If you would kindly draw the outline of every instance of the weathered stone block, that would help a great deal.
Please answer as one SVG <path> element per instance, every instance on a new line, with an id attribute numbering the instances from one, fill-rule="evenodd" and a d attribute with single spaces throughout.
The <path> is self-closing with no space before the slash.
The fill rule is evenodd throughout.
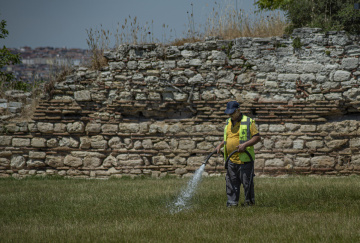
<path id="1" fill-rule="evenodd" d="M 284 132 L 285 130 L 285 126 L 283 125 L 269 125 L 269 132 Z"/>
<path id="2" fill-rule="evenodd" d="M 351 164 L 358 166 L 360 166 L 360 154 L 355 154 L 357 155 L 352 155 L 351 160 Z"/>
<path id="3" fill-rule="evenodd" d="M 203 156 L 192 156 L 188 158 L 187 161 L 187 165 L 190 166 L 194 166 L 198 167 L 198 166 L 202 165 L 202 162 L 203 164 L 205 160 Z"/>
<path id="4" fill-rule="evenodd" d="M 70 166 L 73 167 L 78 167 L 82 165 L 83 163 L 82 159 L 80 158 L 69 155 L 67 155 L 64 160 L 64 165 Z"/>
<path id="5" fill-rule="evenodd" d="M 83 161 L 83 163 L 84 167 L 88 167 L 93 168 L 100 166 L 102 162 L 100 158 L 96 157 L 88 156 L 86 156 Z"/>
<path id="6" fill-rule="evenodd" d="M 55 123 L 54 126 L 54 132 L 58 133 L 62 133 L 66 132 L 66 125 L 62 123 Z"/>
<path id="7" fill-rule="evenodd" d="M 343 139 L 339 140 L 331 140 L 326 142 L 326 146 L 331 149 L 338 149 L 342 147 L 344 145 L 348 143 L 349 139 Z M 360 143 L 359 144 L 360 146 Z"/>
<path id="8" fill-rule="evenodd" d="M 151 139 L 146 139 L 142 141 L 142 144 L 143 148 L 148 149 L 153 149 L 153 144 Z"/>
<path id="9" fill-rule="evenodd" d="M 34 159 L 45 159 L 46 157 L 46 153 L 44 152 L 40 152 L 30 151 L 29 154 L 29 158 Z"/>
<path id="10" fill-rule="evenodd" d="M 299 80 L 300 76 L 299 74 L 279 74 L 278 76 L 278 80 L 281 81 L 294 81 L 294 82 L 298 80 Z"/>
<path id="11" fill-rule="evenodd" d="M 315 79 L 316 79 L 314 74 L 301 74 L 300 76 L 300 80 L 305 83 L 309 83 L 310 82 L 315 81 Z"/>
<path id="12" fill-rule="evenodd" d="M 317 168 L 331 168 L 335 166 L 335 159 L 333 157 L 327 156 L 317 156 L 312 158 L 311 158 L 310 162 L 311 162 L 312 167 Z"/>
<path id="13" fill-rule="evenodd" d="M 10 160 L 6 158 L 1 158 L 0 156 L 0 166 L 3 166 L 8 167 L 10 164 Z"/>
<path id="14" fill-rule="evenodd" d="M 304 140 L 297 139 L 299 140 L 294 140 L 293 143 L 293 149 L 297 149 L 302 150 L 304 147 Z"/>
<path id="15" fill-rule="evenodd" d="M 174 100 L 179 101 L 186 101 L 188 97 L 189 96 L 185 93 L 175 92 L 173 92 L 174 98 Z"/>
<path id="16" fill-rule="evenodd" d="M 91 101 L 91 92 L 88 90 L 80 90 L 82 91 L 78 91 L 74 92 L 74 97 L 76 101 Z"/>
<path id="17" fill-rule="evenodd" d="M 159 100 L 157 101 L 161 100 L 161 96 L 160 93 L 156 92 L 149 92 L 148 97 L 149 100 Z"/>
<path id="18" fill-rule="evenodd" d="M 68 123 L 67 126 L 67 131 L 70 133 L 80 133 L 84 132 L 84 126 L 83 122 L 75 122 L 73 123 Z"/>
<path id="19" fill-rule="evenodd" d="M 103 164 L 104 167 L 107 167 L 118 166 L 118 162 L 116 158 L 114 156 L 110 155 L 108 157 L 104 159 Z"/>
<path id="20" fill-rule="evenodd" d="M 196 84 L 204 82 L 204 80 L 201 74 L 198 74 L 192 77 L 188 80 L 188 83 L 192 85 L 192 84 Z"/>
<path id="21" fill-rule="evenodd" d="M 272 159 L 265 159 L 265 167 L 282 167 L 286 164 L 285 163 L 283 159 L 279 159 L 276 158 Z"/>
<path id="22" fill-rule="evenodd" d="M 133 70 L 137 69 L 138 65 L 138 62 L 136 61 L 129 61 L 127 64 L 127 68 L 131 70 Z"/>
<path id="23" fill-rule="evenodd" d="M 88 137 L 80 137 L 80 148 L 83 149 L 89 149 L 91 146 L 91 139 Z"/>
<path id="24" fill-rule="evenodd" d="M 108 142 L 109 147 L 115 149 L 119 149 L 124 147 L 125 146 L 124 143 L 123 144 L 120 137 L 112 137 Z"/>
<path id="25" fill-rule="evenodd" d="M 17 169 L 21 169 L 25 166 L 26 162 L 26 161 L 24 157 L 19 155 L 16 155 L 11 158 L 10 166 L 13 168 Z"/>
<path id="26" fill-rule="evenodd" d="M 106 124 L 102 125 L 101 129 L 103 133 L 117 133 L 118 131 L 118 125 L 116 124 Z"/>
<path id="27" fill-rule="evenodd" d="M 30 146 L 30 141 L 31 143 L 30 139 L 26 138 L 13 138 L 12 141 L 12 145 L 15 147 L 23 147 Z"/>
<path id="28" fill-rule="evenodd" d="M 104 154 L 97 152 L 80 151 L 72 151 L 71 154 L 72 156 L 77 157 L 83 158 L 88 157 L 92 157 L 103 158 L 107 157 Z"/>
<path id="29" fill-rule="evenodd" d="M 330 94 L 325 94 L 324 97 L 328 100 L 340 100 L 344 99 L 342 97 L 342 93 L 328 93 Z"/>
<path id="30" fill-rule="evenodd" d="M 42 133 L 53 133 L 54 129 L 54 124 L 50 123 L 38 122 L 37 125 L 38 130 Z"/>
<path id="31" fill-rule="evenodd" d="M 152 124 L 151 124 L 149 128 L 149 133 L 153 134 L 160 133 L 165 133 L 163 134 L 167 133 L 168 129 L 169 129 L 169 125 L 163 122 L 157 122 Z"/>
<path id="32" fill-rule="evenodd" d="M 351 138 L 350 141 L 350 148 L 359 148 L 360 146 L 360 138 L 358 137 L 354 138 Z"/>
<path id="33" fill-rule="evenodd" d="M 147 100 L 147 95 L 144 93 L 136 93 L 135 97 L 135 101 L 136 100 L 142 101 Z"/>
<path id="34" fill-rule="evenodd" d="M 3 146 L 7 146 L 11 145 L 12 139 L 12 137 L 10 136 L 0 136 L 0 145 Z"/>
<path id="35" fill-rule="evenodd" d="M 31 159 L 27 161 L 26 164 L 29 168 L 37 168 L 44 167 L 47 165 L 43 162 L 45 161 L 35 159 Z"/>
<path id="36" fill-rule="evenodd" d="M 351 73 L 347 71 L 337 70 L 334 75 L 333 80 L 337 82 L 341 82 L 348 81 L 350 79 Z"/>
<path id="37" fill-rule="evenodd" d="M 263 145 L 266 149 L 270 149 L 274 147 L 274 141 L 272 139 L 266 138 L 264 139 L 263 140 Z"/>
<path id="38" fill-rule="evenodd" d="M 183 131 L 183 125 L 180 123 L 175 123 L 177 124 L 170 125 L 169 128 L 169 132 L 173 133 L 175 134 L 180 132 Z"/>
<path id="39" fill-rule="evenodd" d="M 192 58 L 197 56 L 198 54 L 197 52 L 189 50 L 182 50 L 181 52 L 181 56 L 184 58 Z"/>
<path id="40" fill-rule="evenodd" d="M 126 66 L 124 62 L 120 61 L 121 62 L 109 62 L 110 71 L 111 70 L 120 70 L 125 68 Z"/>
<path id="41" fill-rule="evenodd" d="M 124 133 L 137 133 L 139 130 L 139 124 L 135 123 L 120 123 L 119 126 L 119 132 Z"/>
<path id="42" fill-rule="evenodd" d="M 184 168 L 178 168 L 175 170 L 175 174 L 180 175 L 182 175 L 188 173 L 188 170 Z"/>
<path id="43" fill-rule="evenodd" d="M 187 139 L 183 140 L 181 140 L 180 139 L 179 144 L 178 148 L 184 150 L 191 150 L 195 149 L 196 145 L 195 141 Z"/>
<path id="44" fill-rule="evenodd" d="M 100 133 L 101 129 L 101 124 L 93 123 L 88 123 L 86 126 L 85 131 L 86 131 L 90 133 Z"/>
<path id="45" fill-rule="evenodd" d="M 310 63 L 308 64 L 304 64 L 302 70 L 305 73 L 317 73 L 321 71 L 324 67 L 324 65 L 316 63 Z"/>
<path id="46" fill-rule="evenodd" d="M 101 149 L 106 149 L 108 146 L 106 139 L 105 141 L 102 135 L 97 135 L 99 136 L 92 136 L 91 139 L 91 146 L 92 148 Z"/>
<path id="47" fill-rule="evenodd" d="M 169 163 L 173 165 L 186 165 L 186 159 L 183 157 L 177 156 L 169 160 Z"/>
<path id="48" fill-rule="evenodd" d="M 140 155 L 136 154 L 121 154 L 116 157 L 119 164 L 120 165 L 126 165 L 130 166 L 143 165 L 144 163 L 144 162 Z"/>
<path id="49" fill-rule="evenodd" d="M 152 159 L 152 163 L 155 165 L 164 165 L 168 164 L 168 160 L 165 156 L 161 155 L 159 156 L 153 156 Z"/>
<path id="50" fill-rule="evenodd" d="M 59 140 L 59 146 L 62 147 L 68 147 L 77 148 L 79 146 L 79 142 L 75 139 L 71 137 L 64 137 Z"/>
<path id="51" fill-rule="evenodd" d="M 316 125 L 301 125 L 300 130 L 302 132 L 315 132 L 316 130 Z"/>
<path id="52" fill-rule="evenodd" d="M 305 144 L 307 148 L 314 149 L 322 148 L 324 146 L 324 142 L 321 140 L 312 140 L 314 141 L 306 142 Z"/>
<path id="53" fill-rule="evenodd" d="M 360 89 L 358 88 L 352 88 L 348 90 L 343 93 L 343 96 L 348 99 L 351 100 L 358 100 L 360 97 Z"/>
<path id="54" fill-rule="evenodd" d="M 280 149 L 291 148 L 293 145 L 293 141 L 289 139 L 287 140 L 280 140 L 275 143 L 275 148 Z"/>
<path id="55" fill-rule="evenodd" d="M 169 144 L 164 141 L 161 141 L 159 142 L 155 144 L 154 144 L 153 148 L 157 150 L 169 150 L 170 148 Z"/>
<path id="56" fill-rule="evenodd" d="M 204 142 L 201 142 L 197 144 L 197 148 L 203 150 L 207 150 L 214 149 L 214 148 L 213 144 L 206 141 L 202 141 Z"/>
<path id="57" fill-rule="evenodd" d="M 47 147 L 57 147 L 58 145 L 58 140 L 56 138 L 52 138 L 47 141 L 46 142 Z"/>
<path id="58" fill-rule="evenodd" d="M 343 58 L 342 61 L 341 69 L 342 68 L 346 70 L 352 70 L 357 68 L 359 63 L 359 59 L 357 58 Z"/>
<path id="59" fill-rule="evenodd" d="M 310 158 L 306 158 L 298 157 L 294 160 L 294 166 L 297 167 L 306 167 L 310 166 L 311 162 L 310 164 Z"/>
<path id="60" fill-rule="evenodd" d="M 229 93 L 231 92 L 225 89 L 215 89 L 214 92 L 216 97 L 221 100 L 226 99 L 228 99 L 233 96 L 231 95 L 233 94 Z"/>

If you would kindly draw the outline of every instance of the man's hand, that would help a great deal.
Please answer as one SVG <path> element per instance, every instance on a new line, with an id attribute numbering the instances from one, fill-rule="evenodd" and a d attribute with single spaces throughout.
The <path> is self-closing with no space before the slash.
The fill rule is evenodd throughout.
<path id="1" fill-rule="evenodd" d="M 220 153 L 220 149 L 223 147 L 224 143 L 224 141 L 220 143 L 216 148 L 217 153 Z"/>
<path id="2" fill-rule="evenodd" d="M 238 145 L 238 150 L 236 151 L 240 152 L 244 152 L 246 148 L 245 144 L 242 144 Z"/>

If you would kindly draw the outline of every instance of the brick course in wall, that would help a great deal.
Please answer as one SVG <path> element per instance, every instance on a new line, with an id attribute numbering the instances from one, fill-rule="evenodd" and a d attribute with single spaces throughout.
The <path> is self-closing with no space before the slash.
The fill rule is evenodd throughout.
<path id="1" fill-rule="evenodd" d="M 257 174 L 270 174 L 275 175 L 291 173 L 343 175 L 360 174 L 360 133 L 359 62 L 360 48 L 357 37 L 349 36 L 342 32 L 321 33 L 319 29 L 297 29 L 290 38 L 242 38 L 226 41 L 209 38 L 204 42 L 187 44 L 183 46 L 139 45 L 122 45 L 116 50 L 104 53 L 109 65 L 97 71 L 80 68 L 61 82 L 55 84 L 51 99 L 41 99 L 30 122 L 3 122 L 0 136 L 0 176 L 56 175 L 85 178 L 100 178 L 147 175 L 157 177 L 172 175 L 180 177 L 190 175 L 204 162 L 204 158 L 222 141 L 224 123 L 227 117 L 224 113 L 226 103 L 231 100 L 240 101 L 242 112 L 256 119 L 263 140 L 256 147 L 255 170 Z M 219 175 L 225 173 L 222 156 L 214 156 L 206 167 L 207 175 Z M 293 48 L 292 43 L 294 37 L 300 37 L 302 48 Z"/>

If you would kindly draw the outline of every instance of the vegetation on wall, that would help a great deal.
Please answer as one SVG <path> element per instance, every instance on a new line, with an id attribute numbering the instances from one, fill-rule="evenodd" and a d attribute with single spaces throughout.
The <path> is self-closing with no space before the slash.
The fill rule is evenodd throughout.
<path id="1" fill-rule="evenodd" d="M 354 9 L 354 0 L 277 0 L 258 0 L 255 4 L 262 10 L 282 10 L 290 23 L 285 32 L 291 33 L 294 28 L 309 27 L 314 27 L 321 28 L 325 31 L 336 30 L 343 30 L 352 34 L 360 34 L 360 10 Z"/>
<path id="2" fill-rule="evenodd" d="M 154 37 L 154 21 L 148 21 L 143 25 L 138 21 L 136 16 L 134 17 L 130 16 L 126 17 L 123 23 L 118 23 L 116 30 L 111 31 L 100 25 L 100 29 L 94 28 L 87 29 L 87 42 L 92 58 L 90 66 L 95 70 L 107 65 L 106 61 L 103 57 L 103 51 L 117 47 L 121 44 L 138 44 L 159 43 L 178 46 L 187 43 L 202 41 L 207 37 L 214 36 L 220 39 L 228 40 L 240 37 L 263 37 L 280 36 L 284 34 L 287 23 L 283 15 L 278 12 L 269 12 L 265 14 L 258 11 L 252 11 L 246 12 L 241 9 L 237 9 L 234 3 L 228 3 L 223 5 L 218 2 L 214 2 L 214 8 L 208 9 L 205 23 L 196 22 L 195 20 L 200 18 L 194 13 L 194 7 L 202 7 L 191 3 L 191 10 L 186 12 L 187 18 L 186 31 L 179 36 L 174 29 L 169 28 L 168 24 L 162 24 L 161 37 L 157 38 Z"/>

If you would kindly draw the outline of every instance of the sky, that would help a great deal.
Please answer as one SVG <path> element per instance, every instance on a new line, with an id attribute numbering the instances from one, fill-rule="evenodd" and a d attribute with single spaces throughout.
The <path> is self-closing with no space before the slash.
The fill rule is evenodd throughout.
<path id="1" fill-rule="evenodd" d="M 144 28 L 148 25 L 148 30 L 142 30 L 143 36 L 161 41 L 183 37 L 189 27 L 189 17 L 192 12 L 195 29 L 199 29 L 199 24 L 204 25 L 208 17 L 213 12 L 213 8 L 218 9 L 224 9 L 227 5 L 246 11 L 254 11 L 254 0 L 183 0 L 0 0 L 0 20 L 5 20 L 7 24 L 6 28 L 10 34 L 4 39 L 0 39 L 0 47 L 4 45 L 9 48 L 17 48 L 28 46 L 32 48 L 41 47 L 59 47 L 88 49 L 87 40 L 87 31 L 104 29 L 115 35 L 119 23 L 121 28 L 127 18 L 127 25 L 130 30 L 130 23 L 137 17 L 137 26 Z M 111 36 L 111 45 L 115 45 L 115 38 Z"/>

